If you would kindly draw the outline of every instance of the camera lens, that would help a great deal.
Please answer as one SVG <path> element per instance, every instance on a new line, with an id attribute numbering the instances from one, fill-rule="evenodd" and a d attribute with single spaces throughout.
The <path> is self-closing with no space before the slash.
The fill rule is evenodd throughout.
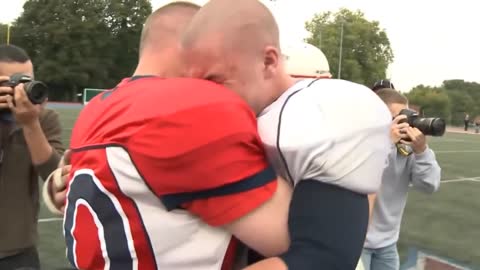
<path id="1" fill-rule="evenodd" d="M 48 96 L 48 87 L 43 83 L 38 81 L 34 81 L 25 85 L 25 90 L 27 94 L 30 101 L 34 104 L 41 104 L 45 101 Z"/>
<path id="2" fill-rule="evenodd" d="M 424 135 L 433 136 L 441 136 L 445 133 L 446 125 L 445 121 L 443 119 L 439 118 L 416 118 L 410 125 L 419 129 Z"/>
<path id="3" fill-rule="evenodd" d="M 433 136 L 443 136 L 445 132 L 446 128 L 446 124 L 444 120 L 440 118 L 433 118 L 433 119 L 430 126 L 431 134 Z"/>

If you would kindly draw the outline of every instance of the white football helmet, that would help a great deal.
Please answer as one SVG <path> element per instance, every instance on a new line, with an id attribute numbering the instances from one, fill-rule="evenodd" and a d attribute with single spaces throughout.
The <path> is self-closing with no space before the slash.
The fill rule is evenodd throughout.
<path id="1" fill-rule="evenodd" d="M 332 76 L 330 72 L 328 60 L 322 51 L 318 48 L 305 42 L 285 44 L 282 48 L 282 53 L 284 57 L 287 72 L 293 77 L 300 78 L 331 78 Z"/>

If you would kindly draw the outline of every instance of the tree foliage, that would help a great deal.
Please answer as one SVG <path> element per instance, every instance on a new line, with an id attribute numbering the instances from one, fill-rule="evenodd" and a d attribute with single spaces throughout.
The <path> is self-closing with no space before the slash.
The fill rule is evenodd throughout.
<path id="1" fill-rule="evenodd" d="M 8 26 L 9 25 L 0 23 L 0 44 L 4 44 L 7 43 L 7 36 Z"/>
<path id="2" fill-rule="evenodd" d="M 470 115 L 470 119 L 473 120 L 476 116 L 480 116 L 480 84 L 473 82 L 466 82 L 463 80 L 448 80 L 443 82 L 442 86 L 438 87 L 429 87 L 421 85 L 414 87 L 410 92 L 406 94 L 410 101 L 410 103 L 421 106 L 425 116 L 439 117 L 443 117 L 448 120 L 452 125 L 459 125 L 463 124 L 463 120 L 466 112 Z"/>
<path id="3" fill-rule="evenodd" d="M 473 82 L 467 82 L 463 80 L 449 80 L 443 82 L 443 86 L 446 90 L 451 102 L 452 123 L 457 124 L 461 124 L 465 113 L 470 114 L 470 119 L 473 120 L 475 116 L 480 116 L 480 84 Z"/>
<path id="4" fill-rule="evenodd" d="M 48 83 L 53 90 L 50 98 L 74 100 L 79 92 L 85 87 L 100 88 L 110 88 L 121 78 L 128 75 L 134 67 L 138 56 L 138 42 L 142 26 L 146 18 L 151 12 L 151 6 L 149 0 L 27 0 L 24 5 L 24 13 L 15 21 L 12 33 L 12 43 L 20 46 L 26 49 L 32 58 L 36 69 L 35 73 L 37 78 Z"/>
<path id="5" fill-rule="evenodd" d="M 426 117 L 440 117 L 445 119 L 448 121 L 450 117 L 450 101 L 448 96 L 444 88 L 430 87 L 421 85 L 412 89 L 407 95 L 410 103 L 420 106 L 423 114 Z"/>
<path id="6" fill-rule="evenodd" d="M 347 9 L 342 9 L 335 13 L 329 12 L 316 14 L 312 20 L 306 23 L 306 29 L 310 32 L 310 36 L 307 40 L 307 42 L 320 48 L 324 53 L 329 61 L 331 73 L 336 77 L 339 75 L 339 60 L 342 24 L 343 24 L 343 41 L 341 78 L 363 84 L 367 85 L 371 85 L 378 79 L 386 78 L 386 71 L 389 65 L 393 60 L 393 53 L 386 32 L 379 27 L 379 22 L 375 21 L 368 21 L 360 11 L 353 12 Z"/>

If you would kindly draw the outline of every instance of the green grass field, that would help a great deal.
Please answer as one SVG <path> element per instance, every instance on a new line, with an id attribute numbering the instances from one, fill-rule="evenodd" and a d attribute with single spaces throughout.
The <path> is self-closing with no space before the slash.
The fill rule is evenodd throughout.
<path id="1" fill-rule="evenodd" d="M 442 178 L 443 182 L 438 193 L 430 196 L 413 191 L 410 194 L 404 217 L 399 245 L 403 260 L 407 248 L 412 246 L 428 250 L 441 256 L 446 256 L 461 262 L 480 268 L 480 229 L 480 198 L 475 197 L 480 194 L 480 136 L 450 133 L 441 138 L 429 138 L 430 145 L 436 152 L 438 160 L 442 168 Z M 62 232 L 62 222 L 58 219 L 54 219 L 42 206 L 39 225 L 40 239 L 39 249 L 43 269 L 51 270 L 60 269 L 67 269 L 68 264 L 65 258 L 65 249 Z M 63 126 L 65 131 L 63 137 L 64 142 L 68 147 L 71 128 L 78 114 L 78 110 L 66 109 L 57 109 L 61 115 Z"/>
<path id="2" fill-rule="evenodd" d="M 480 229 L 480 197 L 476 197 L 480 194 L 480 135 L 456 134 L 448 134 L 441 138 L 430 138 L 430 146 L 435 150 L 438 162 L 442 168 L 442 184 L 439 191 L 431 196 L 422 194 L 414 191 L 410 193 L 409 199 L 403 220 L 400 242 L 403 252 L 408 246 L 414 246 L 428 250 L 439 255 L 448 257 L 472 266 L 475 269 L 480 269 Z"/>

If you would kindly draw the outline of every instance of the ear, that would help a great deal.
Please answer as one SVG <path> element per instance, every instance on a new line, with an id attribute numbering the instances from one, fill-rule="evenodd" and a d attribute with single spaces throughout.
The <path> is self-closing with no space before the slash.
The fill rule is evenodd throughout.
<path id="1" fill-rule="evenodd" d="M 273 46 L 266 46 L 264 50 L 264 64 L 263 62 L 264 68 L 264 74 L 265 78 L 270 78 L 274 76 L 277 72 L 278 68 L 279 68 L 281 59 L 280 60 L 281 55 L 279 49 Z"/>

